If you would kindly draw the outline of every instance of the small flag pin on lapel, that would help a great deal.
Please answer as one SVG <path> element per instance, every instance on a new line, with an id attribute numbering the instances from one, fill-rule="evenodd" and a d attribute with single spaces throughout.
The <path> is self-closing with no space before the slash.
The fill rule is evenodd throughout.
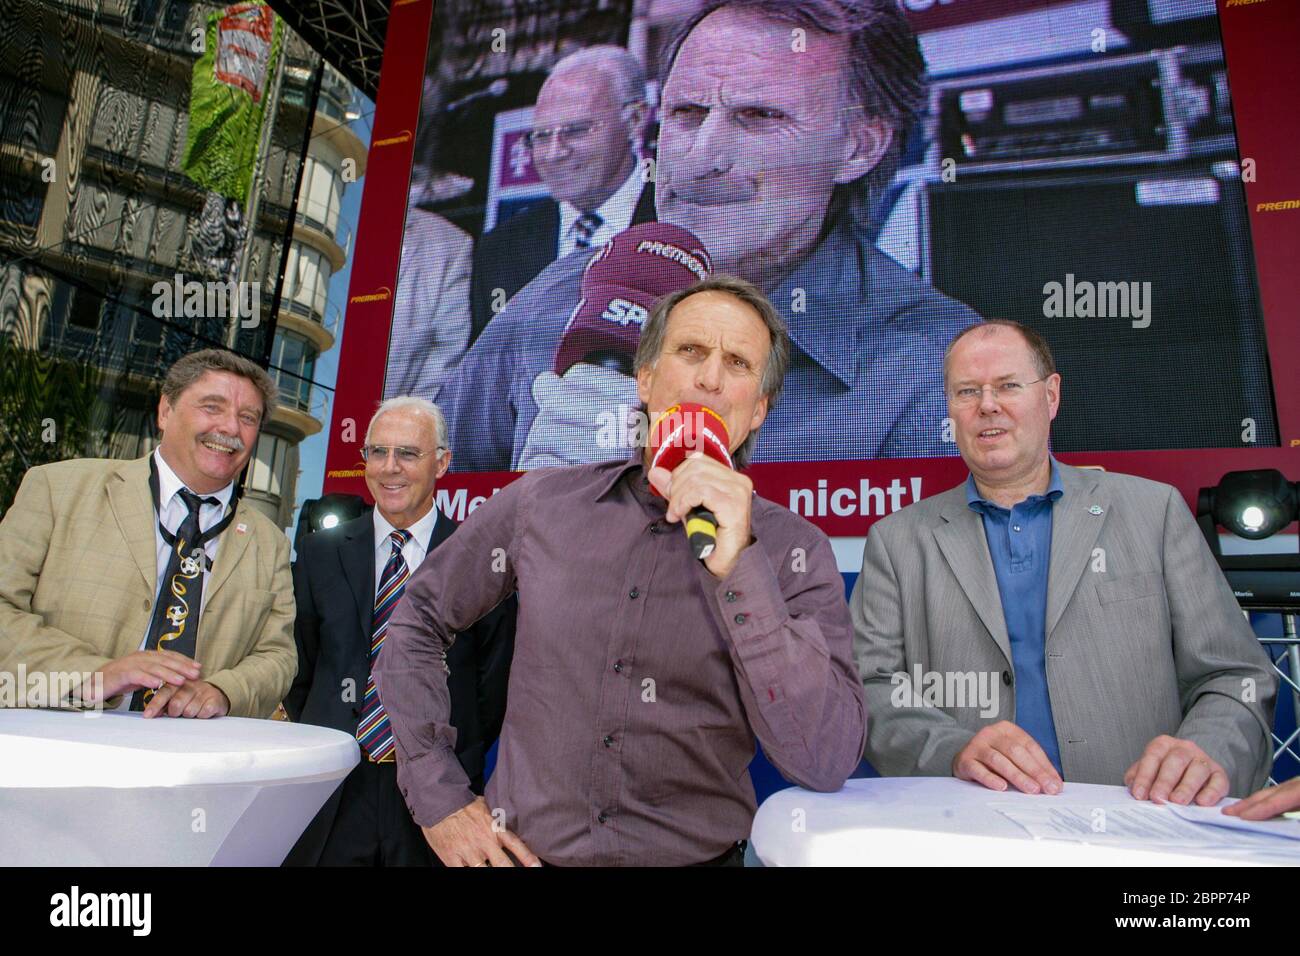
<path id="1" fill-rule="evenodd" d="M 240 534 L 247 533 L 247 525 L 244 523 L 239 523 L 236 527 L 236 532 Z"/>
<path id="2" fill-rule="evenodd" d="M 1091 515 L 1098 516 L 1103 514 L 1103 509 L 1099 505 L 1093 504 L 1088 510 Z"/>

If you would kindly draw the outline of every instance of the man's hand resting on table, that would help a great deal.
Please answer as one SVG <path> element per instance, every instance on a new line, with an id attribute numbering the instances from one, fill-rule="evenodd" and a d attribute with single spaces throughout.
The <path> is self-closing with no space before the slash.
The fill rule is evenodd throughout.
<path id="1" fill-rule="evenodd" d="M 137 650 L 107 663 L 97 671 L 82 699 L 88 707 L 121 694 L 139 691 L 161 691 L 165 688 L 176 689 L 193 680 L 198 680 L 200 672 L 199 663 L 173 650 Z"/>
<path id="2" fill-rule="evenodd" d="M 1064 783 L 1038 742 L 1028 733 L 1011 721 L 1001 721 L 982 728 L 954 758 L 952 768 L 954 777 L 978 783 L 990 789 L 1001 792 L 1009 785 L 1024 793 L 1059 794 Z"/>
<path id="3" fill-rule="evenodd" d="M 145 706 L 142 716 L 148 718 L 163 716 L 206 719 L 228 715 L 230 703 L 224 692 L 214 685 L 202 680 L 192 680 L 178 687 L 166 686 L 157 691 Z"/>
<path id="4" fill-rule="evenodd" d="M 540 866 L 541 862 L 519 837 L 503 827 L 497 826 L 484 798 L 478 796 L 473 802 L 444 818 L 435 825 L 421 828 L 426 840 L 445 866 L 516 866 L 507 851 L 521 864 L 527 866 Z"/>
<path id="5" fill-rule="evenodd" d="M 1280 785 L 1263 788 L 1245 799 L 1224 808 L 1223 813 L 1247 820 L 1266 820 L 1283 813 L 1300 808 L 1300 776 L 1287 781 Z"/>
<path id="6" fill-rule="evenodd" d="M 1147 746 L 1142 755 L 1125 773 L 1124 782 L 1135 799 L 1146 800 L 1159 804 L 1165 802 L 1186 805 L 1193 801 L 1202 806 L 1212 806 L 1228 794 L 1229 786 L 1228 774 L 1193 741 L 1162 735 L 1153 739 Z"/>

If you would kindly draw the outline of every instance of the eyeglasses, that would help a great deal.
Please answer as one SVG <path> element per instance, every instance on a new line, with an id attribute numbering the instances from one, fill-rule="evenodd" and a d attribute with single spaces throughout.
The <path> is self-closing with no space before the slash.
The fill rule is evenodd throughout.
<path id="1" fill-rule="evenodd" d="M 526 133 L 523 138 L 526 146 L 532 150 L 549 148 L 552 142 L 557 140 L 561 148 L 568 148 L 583 140 L 599 127 L 608 124 L 590 120 L 548 128 L 532 130 Z"/>
<path id="2" fill-rule="evenodd" d="M 607 120 L 585 120 L 559 126 L 532 130 L 524 134 L 523 141 L 529 149 L 547 148 L 557 139 L 561 148 L 567 148 L 583 140 L 598 128 L 609 125 L 613 121 Z M 634 100 L 623 103 L 618 112 L 620 122 L 626 122 L 632 115 L 630 108 L 635 107 L 641 101 Z"/>
<path id="3" fill-rule="evenodd" d="M 962 407 L 967 407 L 980 403 L 985 389 L 992 389 L 996 400 L 1001 403 L 1011 404 L 1023 397 L 1028 386 L 1046 380 L 1042 378 L 1027 382 L 1007 381 L 994 385 L 968 386 L 948 391 L 947 396 L 952 404 Z"/>
<path id="4" fill-rule="evenodd" d="M 361 449 L 361 455 L 364 461 L 369 462 L 373 460 L 380 462 L 387 461 L 391 451 L 401 464 L 413 464 L 432 454 L 446 450 L 444 446 L 438 446 L 433 453 L 411 447 L 403 446 L 363 445 Z"/>

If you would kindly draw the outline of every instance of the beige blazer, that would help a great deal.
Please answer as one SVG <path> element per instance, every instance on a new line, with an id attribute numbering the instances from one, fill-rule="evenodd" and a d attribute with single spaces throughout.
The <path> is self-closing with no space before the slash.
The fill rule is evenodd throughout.
<path id="1" fill-rule="evenodd" d="M 138 649 L 150 620 L 157 591 L 155 516 L 149 488 L 148 456 L 132 461 L 93 459 L 71 460 L 30 468 L 0 526 L 0 671 L 15 673 L 21 663 L 28 673 L 88 673 Z M 205 598 L 195 655 L 202 667 L 201 677 L 220 688 L 230 700 L 232 716 L 270 717 L 291 685 L 297 662 L 292 632 L 295 610 L 287 536 L 268 519 L 241 499 L 231 525 L 222 533 L 215 563 L 204 586 Z M 111 708 L 121 701 L 120 696 L 105 703 Z"/>
<path id="2" fill-rule="evenodd" d="M 1153 737 L 1165 734 L 1193 740 L 1227 770 L 1233 795 L 1244 796 L 1265 782 L 1271 763 L 1270 735 L 1277 679 L 1179 492 L 1169 485 L 1127 475 L 1060 466 L 1063 495 L 1054 505 L 1045 629 L 1045 668 L 1065 780 L 1116 785 Z M 851 600 L 857 662 L 864 681 L 869 718 L 866 758 L 885 775 L 950 775 L 953 758 L 982 725 L 1015 718 L 1014 670 L 1001 601 L 981 516 L 968 507 L 965 484 L 902 509 L 872 526 L 864 550 L 864 563 Z M 972 704 L 970 688 L 981 682 L 998 690 L 996 714 Z M 926 705 L 924 690 L 907 691 L 918 676 L 937 691 L 939 674 L 948 693 Z"/>

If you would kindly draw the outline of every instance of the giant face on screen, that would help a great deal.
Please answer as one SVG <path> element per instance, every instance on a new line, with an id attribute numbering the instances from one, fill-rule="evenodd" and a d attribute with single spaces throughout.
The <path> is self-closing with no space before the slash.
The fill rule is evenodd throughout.
<path id="1" fill-rule="evenodd" d="M 606 36 L 567 41 L 550 55 L 526 28 L 510 39 L 530 66 L 513 72 L 476 60 L 476 73 L 431 56 L 426 84 L 445 87 L 425 98 L 389 344 L 385 396 L 415 394 L 436 400 L 447 416 L 457 471 L 505 471 L 626 457 L 640 405 L 629 359 L 651 295 L 636 254 L 608 254 L 610 240 L 636 226 L 638 256 L 688 256 L 762 287 L 788 325 L 794 353 L 783 391 L 758 432 L 753 462 L 945 457 L 958 453 L 941 378 L 944 349 L 956 334 L 985 318 L 1010 318 L 1037 328 L 1052 346 L 1061 372 L 1061 408 L 1051 434 L 1057 451 L 1277 445 L 1278 432 L 1218 22 L 1194 4 L 1175 18 L 1170 0 L 1137 18 L 1128 0 L 964 0 L 941 4 L 876 0 L 739 0 L 637 4 Z M 621 345 L 576 356 L 575 335 L 590 335 L 593 323 L 609 323 Z"/>

